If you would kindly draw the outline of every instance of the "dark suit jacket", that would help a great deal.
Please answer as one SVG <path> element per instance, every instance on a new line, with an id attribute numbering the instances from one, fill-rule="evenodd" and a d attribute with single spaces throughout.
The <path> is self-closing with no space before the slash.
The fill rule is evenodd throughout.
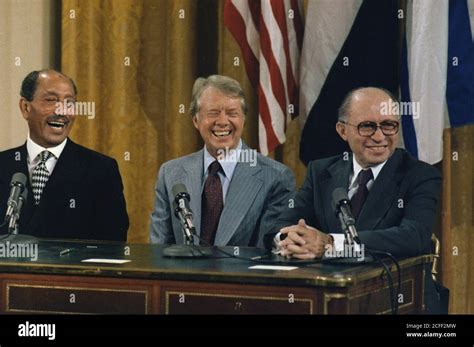
<path id="1" fill-rule="evenodd" d="M 417 160 L 401 149 L 397 149 L 385 164 L 374 183 L 356 222 L 356 226 L 361 241 L 367 249 L 378 250 L 388 252 L 397 257 L 413 256 L 432 253 L 431 246 L 432 227 L 435 219 L 441 185 L 441 177 L 439 171 L 432 166 Z M 289 208 L 278 221 L 276 229 L 265 239 L 268 248 L 275 234 L 281 227 L 296 224 L 300 218 L 304 218 L 307 224 L 327 233 L 342 233 L 341 225 L 332 206 L 332 194 L 336 187 L 348 188 L 349 178 L 352 171 L 352 156 L 345 160 L 340 156 L 311 162 L 308 166 L 306 179 L 296 197 L 294 208 Z M 432 281 L 428 275 L 427 286 L 434 288 Z"/>
<path id="2" fill-rule="evenodd" d="M 10 183 L 12 175 L 17 172 L 24 173 L 27 177 L 28 198 L 20 216 L 19 233 L 49 238 L 111 240 L 120 241 L 126 241 L 129 223 L 121 178 L 116 161 L 111 158 L 76 144 L 69 139 L 59 158 L 42 194 L 40 204 L 35 207 L 33 202 L 31 185 L 27 165 L 27 152 L 26 145 L 0 152 L 0 215 L 3 220 L 10 189 Z"/>

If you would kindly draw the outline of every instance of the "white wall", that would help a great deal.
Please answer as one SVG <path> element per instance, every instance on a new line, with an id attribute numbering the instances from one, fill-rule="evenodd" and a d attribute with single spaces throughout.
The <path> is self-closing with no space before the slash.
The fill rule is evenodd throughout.
<path id="1" fill-rule="evenodd" d="M 47 67 L 53 67 L 55 53 L 53 40 L 56 35 L 54 12 L 54 0 L 0 0 L 0 151 L 23 143 L 27 135 L 27 126 L 21 115 L 18 105 L 21 82 L 28 72 Z M 20 58 L 20 66 L 16 65 L 16 57 Z"/>

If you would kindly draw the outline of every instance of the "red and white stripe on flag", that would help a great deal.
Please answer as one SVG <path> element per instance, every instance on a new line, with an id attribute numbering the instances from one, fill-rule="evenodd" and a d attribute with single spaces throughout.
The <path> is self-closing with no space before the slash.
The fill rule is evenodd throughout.
<path id="1" fill-rule="evenodd" d="M 302 7 L 301 0 L 226 0 L 224 11 L 224 23 L 239 44 L 248 76 L 253 86 L 258 93 L 259 111 L 259 139 L 260 151 L 266 155 L 286 140 L 285 132 L 288 124 L 298 113 L 298 103 L 299 58 L 302 44 L 303 34 Z"/>

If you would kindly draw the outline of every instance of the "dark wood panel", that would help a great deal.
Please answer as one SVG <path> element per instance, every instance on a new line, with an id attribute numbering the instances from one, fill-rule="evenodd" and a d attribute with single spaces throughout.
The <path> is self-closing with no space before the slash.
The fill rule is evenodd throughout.
<path id="1" fill-rule="evenodd" d="M 161 286 L 162 311 L 166 314 L 315 314 L 317 291 L 309 288 L 298 288 L 275 286 L 234 285 L 185 282 L 163 282 Z"/>
<path id="2" fill-rule="evenodd" d="M 350 313 L 359 313 L 361 312 L 369 314 L 384 314 L 391 313 L 391 308 L 390 301 L 391 297 L 390 292 L 390 288 L 386 286 L 367 294 L 361 295 L 352 299 L 350 304 L 351 308 Z M 414 295 L 415 287 L 415 283 L 414 278 L 406 281 L 402 281 L 401 292 L 403 296 L 403 302 L 399 302 L 399 311 L 413 311 L 415 308 L 415 299 Z M 394 292 L 396 293 L 396 284 Z"/>
<path id="3" fill-rule="evenodd" d="M 296 300 L 293 302 L 289 302 L 288 298 L 265 296 L 224 295 L 215 293 L 186 293 L 166 292 L 165 297 L 167 310 L 167 314 L 312 314 L 312 301 L 308 299 Z"/>
<path id="4" fill-rule="evenodd" d="M 19 313 L 25 313 L 100 314 L 144 314 L 149 313 L 150 292 L 147 288 L 128 286 L 128 282 L 112 286 L 102 283 L 100 279 L 93 283 L 67 283 L 52 280 L 47 282 L 35 281 L 33 277 L 30 281 L 26 280 L 17 281 L 13 280 L 5 280 L 2 291 L 5 304 L 4 312 Z"/>

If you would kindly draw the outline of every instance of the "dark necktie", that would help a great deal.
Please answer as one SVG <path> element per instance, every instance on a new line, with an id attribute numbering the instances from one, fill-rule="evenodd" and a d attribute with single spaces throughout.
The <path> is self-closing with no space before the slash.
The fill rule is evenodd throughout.
<path id="1" fill-rule="evenodd" d="M 219 162 L 216 160 L 208 167 L 208 175 L 204 187 L 202 199 L 202 207 L 201 230 L 200 236 L 202 240 L 200 244 L 204 245 L 208 244 L 213 245 L 220 218 L 223 208 L 223 198 L 222 185 L 218 173 L 222 168 Z"/>
<path id="2" fill-rule="evenodd" d="M 357 178 L 358 186 L 357 190 L 351 199 L 351 203 L 353 218 L 357 219 L 359 215 L 363 205 L 364 204 L 369 192 L 367 187 L 367 183 L 373 178 L 373 174 L 371 168 L 366 170 L 361 170 Z"/>
<path id="3" fill-rule="evenodd" d="M 34 202 L 35 205 L 38 205 L 40 202 L 41 196 L 45 187 L 47 182 L 49 179 L 50 174 L 45 164 L 47 160 L 54 155 L 50 152 L 45 150 L 41 152 L 38 156 L 40 157 L 40 162 L 37 164 L 32 173 L 32 187 Z"/>

